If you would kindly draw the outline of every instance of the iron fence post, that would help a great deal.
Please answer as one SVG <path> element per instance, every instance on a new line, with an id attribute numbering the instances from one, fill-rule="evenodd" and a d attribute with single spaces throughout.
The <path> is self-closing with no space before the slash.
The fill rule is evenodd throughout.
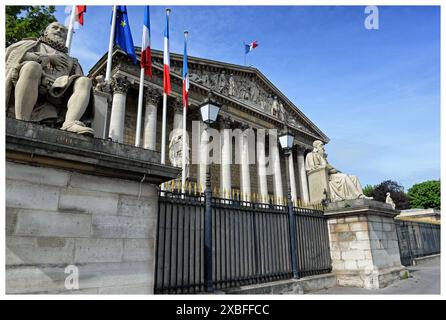
<path id="1" fill-rule="evenodd" d="M 206 187 L 204 192 L 205 194 L 205 205 L 204 228 L 204 274 L 205 288 L 206 292 L 214 292 L 212 277 L 212 202 L 212 196 L 210 176 L 210 164 L 207 164 L 206 169 Z"/>
<path id="2" fill-rule="evenodd" d="M 291 264 L 292 268 L 293 278 L 298 279 L 299 277 L 298 273 L 297 258 L 297 253 L 296 232 L 296 228 L 294 216 L 292 199 L 291 194 L 290 174 L 289 169 L 290 160 L 289 158 L 291 155 L 291 150 L 285 152 L 286 159 L 286 163 L 285 168 L 286 166 L 287 190 L 287 206 L 289 218 L 289 229 L 290 237 L 291 259 Z"/>

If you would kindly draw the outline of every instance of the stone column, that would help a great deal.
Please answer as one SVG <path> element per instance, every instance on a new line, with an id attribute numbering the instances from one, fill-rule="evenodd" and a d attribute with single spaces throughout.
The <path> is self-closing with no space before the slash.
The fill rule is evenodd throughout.
<path id="1" fill-rule="evenodd" d="M 243 132 L 241 136 L 241 140 L 239 145 L 240 159 L 240 187 L 242 195 L 241 199 L 245 201 L 251 201 L 251 183 L 250 178 L 249 155 L 249 141 L 248 136 L 250 131 L 246 126 L 242 128 Z"/>
<path id="2" fill-rule="evenodd" d="M 120 76 L 114 76 L 111 83 L 113 92 L 113 96 L 112 109 L 110 121 L 109 136 L 112 140 L 117 142 L 122 143 L 124 138 L 125 112 L 126 104 L 126 97 L 130 84 L 126 77 Z"/>
<path id="3" fill-rule="evenodd" d="M 183 111 L 182 102 L 178 98 L 174 100 L 173 107 L 174 112 L 173 125 L 173 130 L 179 130 L 179 134 L 182 135 L 182 125 Z"/>
<path id="4" fill-rule="evenodd" d="M 299 185 L 300 185 L 301 199 L 306 203 L 310 203 L 308 187 L 307 176 L 305 165 L 305 161 L 304 156 L 305 148 L 301 147 L 297 147 L 297 155 L 298 173 Z"/>
<path id="5" fill-rule="evenodd" d="M 144 126 L 144 130 L 143 134 L 144 138 L 143 148 L 156 151 L 156 143 L 157 121 L 157 107 L 159 102 L 162 95 L 160 91 L 150 87 L 145 89 L 145 103 Z"/>
<path id="6" fill-rule="evenodd" d="M 329 229 L 330 252 L 331 256 L 333 271 L 337 279 L 337 285 L 360 287 L 368 289 L 376 289 L 384 287 L 399 279 L 407 272 L 401 264 L 396 226 L 394 218 L 400 211 L 392 209 L 391 205 L 368 199 L 356 199 L 334 202 L 330 203 L 325 213 L 327 217 Z"/>
<path id="7" fill-rule="evenodd" d="M 289 171 L 290 179 L 289 184 L 290 182 L 292 200 L 293 204 L 295 204 L 297 200 L 297 192 L 295 175 L 294 168 L 293 154 L 293 150 L 291 150 L 291 154 L 289 156 L 289 162 L 288 160 L 289 167 Z"/>
<path id="8" fill-rule="evenodd" d="M 220 173 L 221 173 L 221 181 L 220 185 L 221 193 L 221 197 L 226 198 L 231 198 L 231 174 L 232 152 L 232 137 L 230 129 L 232 124 L 232 121 L 230 117 L 224 117 L 220 123 L 221 135 L 221 143 L 222 145 Z"/>
<path id="9" fill-rule="evenodd" d="M 278 199 L 282 199 L 283 197 L 283 188 L 281 170 L 280 158 L 279 147 L 279 143 L 277 139 L 278 139 L 276 135 L 270 135 L 270 139 L 276 139 L 275 140 L 271 145 L 271 140 L 270 141 L 271 150 L 270 151 L 270 157 L 272 162 L 273 170 L 274 192 L 274 196 Z"/>
<path id="10" fill-rule="evenodd" d="M 266 201 L 266 197 L 268 196 L 267 175 L 266 168 L 265 145 L 265 130 L 258 130 L 257 133 L 256 149 L 257 159 L 258 183 L 258 191 L 260 198 L 261 196 L 262 201 Z"/>

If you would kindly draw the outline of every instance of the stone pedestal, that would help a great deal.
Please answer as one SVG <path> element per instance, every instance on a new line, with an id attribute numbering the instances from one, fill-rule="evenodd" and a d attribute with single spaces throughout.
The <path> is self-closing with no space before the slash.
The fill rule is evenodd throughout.
<path id="1" fill-rule="evenodd" d="M 111 95 L 108 93 L 95 90 L 94 93 L 94 118 L 91 126 L 94 131 L 94 136 L 100 138 L 105 138 L 105 134 L 107 131 L 107 118 L 109 117 L 108 112 L 109 107 L 109 103 L 111 100 Z"/>
<path id="2" fill-rule="evenodd" d="M 309 190 L 309 199 L 311 203 L 320 203 L 323 198 L 324 200 L 324 190 L 326 190 L 329 198 L 329 185 L 328 170 L 325 168 L 321 168 L 319 169 L 311 170 L 307 171 Z"/>
<path id="3" fill-rule="evenodd" d="M 400 212 L 392 209 L 390 205 L 372 200 L 361 199 L 336 202 L 330 204 L 325 214 L 328 218 L 330 245 L 333 271 L 336 275 L 338 286 L 349 286 L 375 289 L 384 287 L 399 279 L 406 270 L 401 264 L 395 223 L 393 218 Z"/>
<path id="4" fill-rule="evenodd" d="M 43 293 L 48 294 L 71 294 L 75 293 L 94 294 L 140 294 L 153 293 L 155 265 L 155 249 L 158 209 L 158 185 L 177 176 L 180 171 L 176 168 L 160 165 L 160 154 L 152 151 L 80 135 L 8 118 L 6 122 L 6 224 L 5 289 L 7 294 Z"/>

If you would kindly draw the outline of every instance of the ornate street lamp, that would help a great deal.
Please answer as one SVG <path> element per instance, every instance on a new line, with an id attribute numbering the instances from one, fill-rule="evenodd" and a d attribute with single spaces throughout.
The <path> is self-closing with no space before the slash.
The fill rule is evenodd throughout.
<path id="1" fill-rule="evenodd" d="M 212 91 L 209 91 L 208 96 L 205 102 L 199 107 L 201 113 L 202 119 L 205 124 L 210 125 L 214 123 L 217 119 L 221 106 L 221 105 L 217 104 L 213 99 L 213 95 Z"/>
<path id="2" fill-rule="evenodd" d="M 214 288 L 212 278 L 212 211 L 211 204 L 212 200 L 211 181 L 210 164 L 206 163 L 206 185 L 204 193 L 205 197 L 204 233 L 204 270 L 205 290 L 208 292 L 213 292 Z M 206 100 L 200 107 L 199 106 L 203 122 L 209 126 L 216 122 L 219 111 L 220 111 L 221 105 L 217 104 L 212 98 L 213 96 L 212 91 L 210 91 Z M 208 153 L 205 159 L 207 160 Z"/>
<path id="3" fill-rule="evenodd" d="M 291 183 L 289 169 L 290 161 L 289 157 L 291 156 L 294 143 L 294 135 L 289 131 L 286 124 L 282 132 L 279 136 L 279 141 L 280 145 L 283 150 L 286 157 L 286 168 L 287 190 L 287 204 L 289 219 L 289 227 L 291 254 L 291 263 L 292 267 L 293 277 L 297 279 L 298 278 L 297 255 L 297 247 L 296 228 L 293 207 L 292 199 L 291 194 Z"/>

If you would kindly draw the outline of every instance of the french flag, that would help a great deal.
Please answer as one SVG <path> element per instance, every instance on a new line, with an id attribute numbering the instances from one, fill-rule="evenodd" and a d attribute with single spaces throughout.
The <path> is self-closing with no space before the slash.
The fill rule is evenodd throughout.
<path id="1" fill-rule="evenodd" d="M 184 51 L 183 56 L 183 71 L 182 75 L 183 81 L 182 96 L 183 108 L 188 108 L 188 101 L 189 81 L 188 67 L 187 48 L 187 38 L 188 34 L 186 31 L 185 33 Z"/>
<path id="2" fill-rule="evenodd" d="M 169 95 L 171 91 L 170 72 L 170 67 L 169 46 L 169 16 L 170 10 L 166 10 L 166 21 L 164 35 L 164 54 L 163 58 L 164 62 L 163 86 L 163 92 L 167 95 Z"/>
<path id="3" fill-rule="evenodd" d="M 245 44 L 245 54 L 249 53 L 250 52 L 255 49 L 258 45 L 258 41 L 254 41 L 248 44 Z"/>
<path id="4" fill-rule="evenodd" d="M 77 5 L 76 8 L 76 21 L 78 21 L 80 25 L 83 25 L 84 23 L 84 18 L 83 16 L 86 11 L 86 6 L 84 5 L 80 5 L 82 6 Z"/>
<path id="5" fill-rule="evenodd" d="M 141 33 L 143 34 L 142 38 L 141 57 L 141 68 L 145 69 L 144 70 L 144 73 L 152 78 L 152 67 L 150 41 L 150 13 L 149 6 L 146 6 L 144 16 L 143 32 Z"/>

